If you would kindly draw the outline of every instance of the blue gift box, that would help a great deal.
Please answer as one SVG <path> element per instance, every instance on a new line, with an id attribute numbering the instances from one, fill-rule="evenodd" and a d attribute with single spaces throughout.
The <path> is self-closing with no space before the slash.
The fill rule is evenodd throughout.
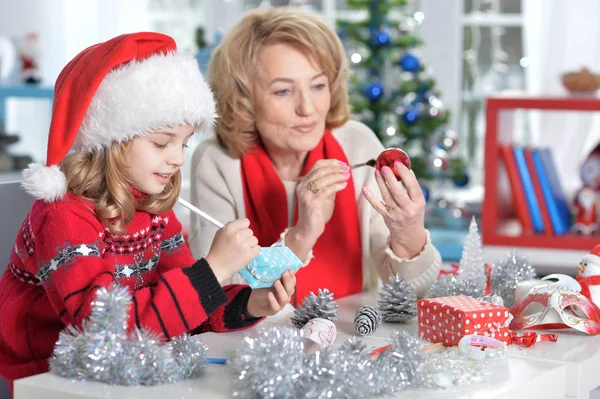
<path id="1" fill-rule="evenodd" d="M 275 246 L 273 247 L 263 247 L 260 254 L 248 265 L 239 272 L 240 274 L 251 288 L 267 288 L 272 286 L 281 276 L 285 271 L 291 269 L 296 272 L 303 264 L 301 260 L 287 247 L 281 246 Z"/>

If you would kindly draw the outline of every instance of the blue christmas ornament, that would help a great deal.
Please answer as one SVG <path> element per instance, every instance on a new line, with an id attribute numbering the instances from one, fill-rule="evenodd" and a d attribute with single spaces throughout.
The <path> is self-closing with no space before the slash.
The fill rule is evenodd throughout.
<path id="1" fill-rule="evenodd" d="M 453 184 L 457 187 L 464 187 L 468 184 L 470 179 L 469 176 L 466 171 L 465 171 L 464 175 L 453 179 Z"/>
<path id="2" fill-rule="evenodd" d="M 421 186 L 422 192 L 426 202 L 428 202 L 429 198 L 429 190 L 426 186 L 422 185 Z"/>
<path id="3" fill-rule="evenodd" d="M 415 123 L 419 117 L 419 111 L 415 108 L 410 107 L 406 110 L 402 116 L 403 119 L 405 123 L 410 125 L 411 124 Z"/>
<path id="4" fill-rule="evenodd" d="M 388 33 L 382 30 L 376 30 L 372 32 L 371 33 L 370 42 L 373 47 L 382 47 L 386 46 L 390 44 L 390 37 Z"/>
<path id="5" fill-rule="evenodd" d="M 407 53 L 403 55 L 399 61 L 399 64 L 402 69 L 408 72 L 415 72 L 419 71 L 420 67 L 420 61 L 418 57 L 411 53 Z"/>
<path id="6" fill-rule="evenodd" d="M 371 101 L 376 101 L 382 98 L 384 93 L 382 84 L 377 83 L 370 83 L 365 87 L 364 92 L 365 97 L 366 97 Z"/>

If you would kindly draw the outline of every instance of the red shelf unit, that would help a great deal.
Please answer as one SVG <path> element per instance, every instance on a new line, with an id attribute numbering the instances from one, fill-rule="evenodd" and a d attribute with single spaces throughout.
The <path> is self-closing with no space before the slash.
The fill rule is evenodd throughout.
<path id="1" fill-rule="evenodd" d="M 501 160 L 499 154 L 498 145 L 512 144 L 512 130 L 499 128 L 500 112 L 518 109 L 543 110 L 578 111 L 600 111 L 600 99 L 593 97 L 543 97 L 521 96 L 494 96 L 488 98 L 486 102 L 485 171 L 485 190 L 482 217 L 482 241 L 485 246 L 511 247 L 520 250 L 526 248 L 544 249 L 549 251 L 548 257 L 554 256 L 552 250 L 574 250 L 578 253 L 582 251 L 589 251 L 595 244 L 600 243 L 600 236 L 584 236 L 569 234 L 561 236 L 551 236 L 539 234 L 512 236 L 501 234 L 498 230 L 503 221 L 500 216 L 499 207 L 500 190 L 499 181 Z M 553 264 L 552 259 L 546 259 L 548 264 Z M 577 260 L 570 257 L 566 259 Z"/>

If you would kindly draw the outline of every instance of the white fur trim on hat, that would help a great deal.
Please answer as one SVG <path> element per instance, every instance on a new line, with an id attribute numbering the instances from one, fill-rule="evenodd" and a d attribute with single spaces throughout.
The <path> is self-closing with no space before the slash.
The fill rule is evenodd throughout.
<path id="1" fill-rule="evenodd" d="M 23 172 L 24 180 L 22 186 L 26 192 L 35 197 L 43 200 L 49 203 L 62 199 L 65 195 L 67 190 L 67 184 L 66 177 L 57 165 L 47 166 L 40 164 L 32 163 Z"/>
<path id="2" fill-rule="evenodd" d="M 74 151 L 91 151 L 108 146 L 115 142 L 126 141 L 134 137 L 151 133 L 152 130 L 185 123 L 195 125 L 195 132 L 209 128 L 215 116 L 215 107 L 211 91 L 200 72 L 196 59 L 188 55 L 177 53 L 157 54 L 143 60 L 130 62 L 110 72 L 103 80 L 93 97 L 73 145 Z"/>

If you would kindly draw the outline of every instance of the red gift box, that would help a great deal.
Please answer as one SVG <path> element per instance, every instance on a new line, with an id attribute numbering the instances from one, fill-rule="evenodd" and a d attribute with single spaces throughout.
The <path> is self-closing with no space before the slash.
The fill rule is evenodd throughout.
<path id="1" fill-rule="evenodd" d="M 510 314 L 507 308 L 485 302 L 463 295 L 447 297 L 423 299 L 417 300 L 418 322 L 418 333 L 420 337 L 434 343 L 441 342 L 445 346 L 455 346 L 464 335 L 474 335 L 488 336 L 509 343 L 509 321 Z"/>

